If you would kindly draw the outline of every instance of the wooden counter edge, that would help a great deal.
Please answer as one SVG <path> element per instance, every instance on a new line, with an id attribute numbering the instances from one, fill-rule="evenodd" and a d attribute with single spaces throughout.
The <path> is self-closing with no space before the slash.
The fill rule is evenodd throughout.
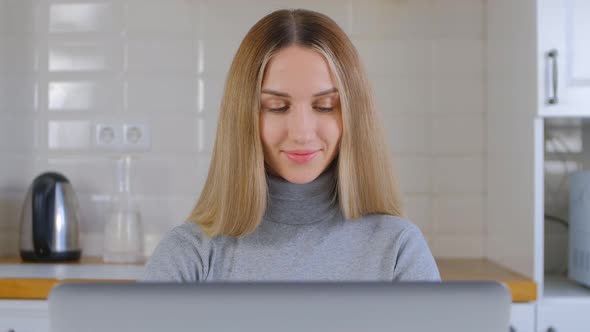
<path id="1" fill-rule="evenodd" d="M 13 278 L 9 279 L 0 279 L 0 300 L 47 300 L 48 297 L 51 291 L 57 284 L 75 282 L 111 282 L 115 283 L 128 282 L 136 282 L 135 280 L 93 279 L 53 279 L 31 278 Z"/>
<path id="2" fill-rule="evenodd" d="M 531 281 L 523 281 L 520 280 L 516 281 L 500 281 L 508 287 L 511 293 L 512 297 L 512 302 L 515 303 L 531 302 L 537 300 L 537 286 L 535 282 Z"/>
<path id="3" fill-rule="evenodd" d="M 61 280 L 53 279 L 29 279 L 20 278 L 16 279 L 0 279 L 0 299 L 25 300 L 46 300 L 48 297 L 53 287 L 60 283 L 69 282 L 137 282 L 133 280 L 75 279 L 65 279 Z M 537 288 L 535 283 L 531 281 L 522 281 L 502 281 L 509 289 L 512 295 L 512 299 L 514 303 L 529 302 L 536 300 Z"/>

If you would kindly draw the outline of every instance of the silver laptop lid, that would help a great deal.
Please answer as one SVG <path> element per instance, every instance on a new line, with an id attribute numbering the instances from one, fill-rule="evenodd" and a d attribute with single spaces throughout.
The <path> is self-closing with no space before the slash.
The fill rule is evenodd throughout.
<path id="1" fill-rule="evenodd" d="M 49 298 L 50 324 L 52 332 L 107 331 L 140 331 L 145 332 L 180 331 L 191 331 L 300 332 L 304 331 L 343 332 L 400 331 L 507 332 L 509 327 L 511 297 L 507 287 L 495 282 L 426 282 L 396 283 L 369 282 L 355 283 L 348 282 L 304 283 L 233 283 L 140 283 L 118 284 L 114 283 L 62 284 L 53 289 Z"/>

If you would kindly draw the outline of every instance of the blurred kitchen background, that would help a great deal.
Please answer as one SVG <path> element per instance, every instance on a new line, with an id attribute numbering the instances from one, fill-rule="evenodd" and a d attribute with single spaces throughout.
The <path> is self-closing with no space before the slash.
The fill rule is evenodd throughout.
<path id="1" fill-rule="evenodd" d="M 486 225 L 493 220 L 485 220 L 486 176 L 486 117 L 485 0 L 321 0 L 317 1 L 97 0 L 64 1 L 0 0 L 0 255 L 18 256 L 19 216 L 26 190 L 36 175 L 49 169 L 61 172 L 73 183 L 81 205 L 81 242 L 84 255 L 101 256 L 104 225 L 115 189 L 115 152 L 101 149 L 96 136 L 101 124 L 143 124 L 149 147 L 130 152 L 135 156 L 131 168 L 131 190 L 145 230 L 145 255 L 150 255 L 164 232 L 185 220 L 199 194 L 207 174 L 225 76 L 238 45 L 250 27 L 263 16 L 278 8 L 305 8 L 320 11 L 335 19 L 356 45 L 367 68 L 399 176 L 409 218 L 421 227 L 436 257 L 484 257 Z M 555 144 L 550 176 L 560 182 L 564 170 L 579 166 L 564 160 L 563 145 Z M 551 211 L 559 216 L 568 210 L 557 193 Z M 566 258 L 565 241 L 557 224 L 554 239 L 564 246 L 562 260 Z M 568 189 L 559 183 L 551 188 Z"/>

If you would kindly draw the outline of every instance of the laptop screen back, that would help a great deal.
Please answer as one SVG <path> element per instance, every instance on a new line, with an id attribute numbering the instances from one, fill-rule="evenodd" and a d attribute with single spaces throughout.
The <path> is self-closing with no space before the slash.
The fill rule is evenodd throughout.
<path id="1" fill-rule="evenodd" d="M 80 284 L 76 283 L 58 285 L 49 296 L 50 324 L 52 332 L 107 331 L 136 331 L 149 332 L 176 331 L 180 332 L 189 331 L 219 332 L 225 331 L 264 332 L 308 332 L 312 331 L 337 332 L 405 331 L 508 332 L 511 300 L 508 288 L 496 282 L 441 282 L 385 283 L 381 282 L 343 283 L 328 282 L 324 283 L 239 283 L 131 283 L 127 284 L 105 283 Z"/>

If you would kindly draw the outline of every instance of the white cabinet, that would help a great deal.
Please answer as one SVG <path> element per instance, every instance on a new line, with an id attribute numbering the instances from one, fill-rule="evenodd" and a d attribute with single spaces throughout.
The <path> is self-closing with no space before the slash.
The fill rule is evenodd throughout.
<path id="1" fill-rule="evenodd" d="M 590 34 L 590 0 L 521 0 L 517 1 L 497 0 L 486 2 L 487 28 L 486 39 L 488 43 L 487 55 L 488 75 L 488 98 L 494 113 L 503 112 L 526 114 L 530 116 L 552 117 L 573 116 L 590 116 L 590 42 L 588 38 Z M 505 83 L 505 86 L 493 86 Z"/>
<path id="2" fill-rule="evenodd" d="M 539 113 L 544 116 L 569 116 L 590 115 L 590 41 L 588 37 L 590 33 L 590 2 L 586 0 L 538 0 L 538 19 L 537 23 L 538 35 L 538 54 L 537 61 L 538 65 Z"/>
<path id="3" fill-rule="evenodd" d="M 48 306 L 47 301 L 33 300 L 0 300 L 0 332 L 49 332 L 49 325 Z"/>
<path id="4" fill-rule="evenodd" d="M 588 331 L 590 324 L 590 315 L 587 314 L 590 312 L 590 300 L 562 300 L 553 300 L 541 301 L 538 305 L 538 332 L 581 332 Z"/>
<path id="5" fill-rule="evenodd" d="M 511 315 L 510 332 L 535 332 L 535 303 L 516 303 L 512 304 Z"/>
<path id="6" fill-rule="evenodd" d="M 545 288 L 544 297 L 537 303 L 537 331 L 542 332 L 584 331 L 588 331 L 590 326 L 590 289 L 580 286 L 576 283 L 564 277 L 558 277 L 553 276 L 545 278 Z"/>

